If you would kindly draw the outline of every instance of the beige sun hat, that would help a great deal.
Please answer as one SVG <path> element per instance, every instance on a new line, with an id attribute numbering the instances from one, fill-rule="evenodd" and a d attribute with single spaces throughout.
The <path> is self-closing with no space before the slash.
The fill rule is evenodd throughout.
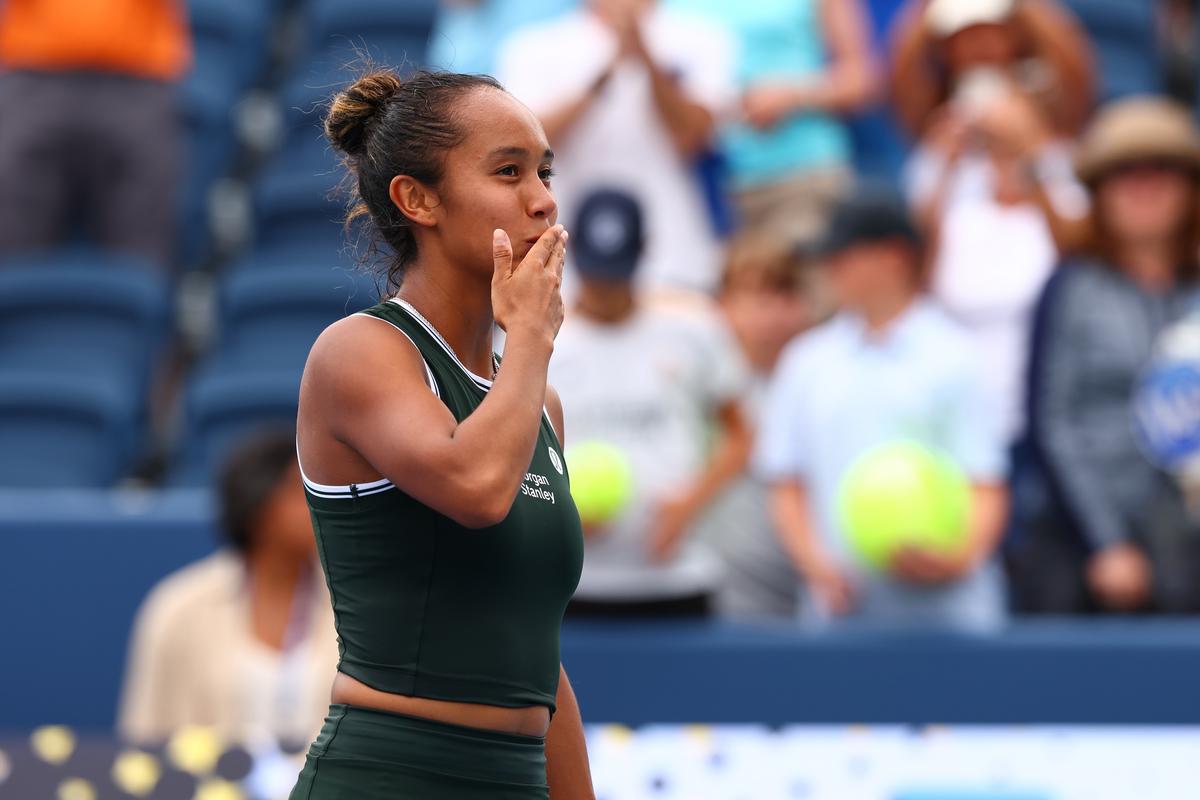
<path id="1" fill-rule="evenodd" d="M 1200 133 L 1189 111 L 1182 106 L 1163 98 L 1146 96 L 1116 101 L 1103 108 L 1084 135 L 1075 159 L 1076 172 L 1084 183 L 1094 183 L 1114 168 L 1141 161 L 1168 161 L 1200 173 Z"/>
<path id="2" fill-rule="evenodd" d="M 941 38 L 946 38 L 975 25 L 1004 23 L 1011 18 L 1015 11 L 1017 4 L 1016 0 L 931 0 L 926 9 L 925 16 L 926 25 L 933 34 Z"/>

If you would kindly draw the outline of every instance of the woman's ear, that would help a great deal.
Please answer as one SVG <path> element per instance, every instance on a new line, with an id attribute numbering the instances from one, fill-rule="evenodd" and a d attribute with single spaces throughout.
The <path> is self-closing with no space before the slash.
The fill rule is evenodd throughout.
<path id="1" fill-rule="evenodd" d="M 399 175 L 392 178 L 389 187 L 389 197 L 402 214 L 414 224 L 425 227 L 433 227 L 436 223 L 436 210 L 440 205 L 440 198 L 427 186 L 411 176 Z"/>

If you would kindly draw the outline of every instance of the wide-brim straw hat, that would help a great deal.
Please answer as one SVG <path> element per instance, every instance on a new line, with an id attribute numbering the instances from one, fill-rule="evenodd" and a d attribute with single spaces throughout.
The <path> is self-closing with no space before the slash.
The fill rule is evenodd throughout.
<path id="1" fill-rule="evenodd" d="M 1115 102 L 1102 109 L 1084 135 L 1075 159 L 1076 172 L 1083 182 L 1093 184 L 1115 169 L 1132 164 L 1150 161 L 1172 163 L 1200 175 L 1200 133 L 1189 111 L 1179 104 L 1159 97 L 1138 97 Z"/>

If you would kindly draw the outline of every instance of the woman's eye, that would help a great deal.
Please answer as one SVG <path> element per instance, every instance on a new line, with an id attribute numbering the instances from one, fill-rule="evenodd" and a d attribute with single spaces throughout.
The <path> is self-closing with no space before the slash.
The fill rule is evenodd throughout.
<path id="1" fill-rule="evenodd" d="M 498 173 L 499 174 L 507 176 L 515 176 L 518 171 L 517 167 L 514 165 L 510 165 L 501 168 Z"/>
<path id="2" fill-rule="evenodd" d="M 544 168 L 539 172 L 539 176 L 543 182 L 549 182 L 556 173 L 552 168 Z"/>

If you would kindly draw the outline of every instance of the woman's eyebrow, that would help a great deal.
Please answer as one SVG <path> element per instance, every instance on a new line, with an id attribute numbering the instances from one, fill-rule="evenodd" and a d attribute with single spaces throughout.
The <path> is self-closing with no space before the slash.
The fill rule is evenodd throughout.
<path id="1" fill-rule="evenodd" d="M 498 147 L 489 154 L 489 159 L 509 158 L 526 159 L 530 159 L 531 153 L 528 149 L 517 146 Z M 542 160 L 549 161 L 553 161 L 554 157 L 554 153 L 552 149 L 548 148 L 543 153 Z"/>

